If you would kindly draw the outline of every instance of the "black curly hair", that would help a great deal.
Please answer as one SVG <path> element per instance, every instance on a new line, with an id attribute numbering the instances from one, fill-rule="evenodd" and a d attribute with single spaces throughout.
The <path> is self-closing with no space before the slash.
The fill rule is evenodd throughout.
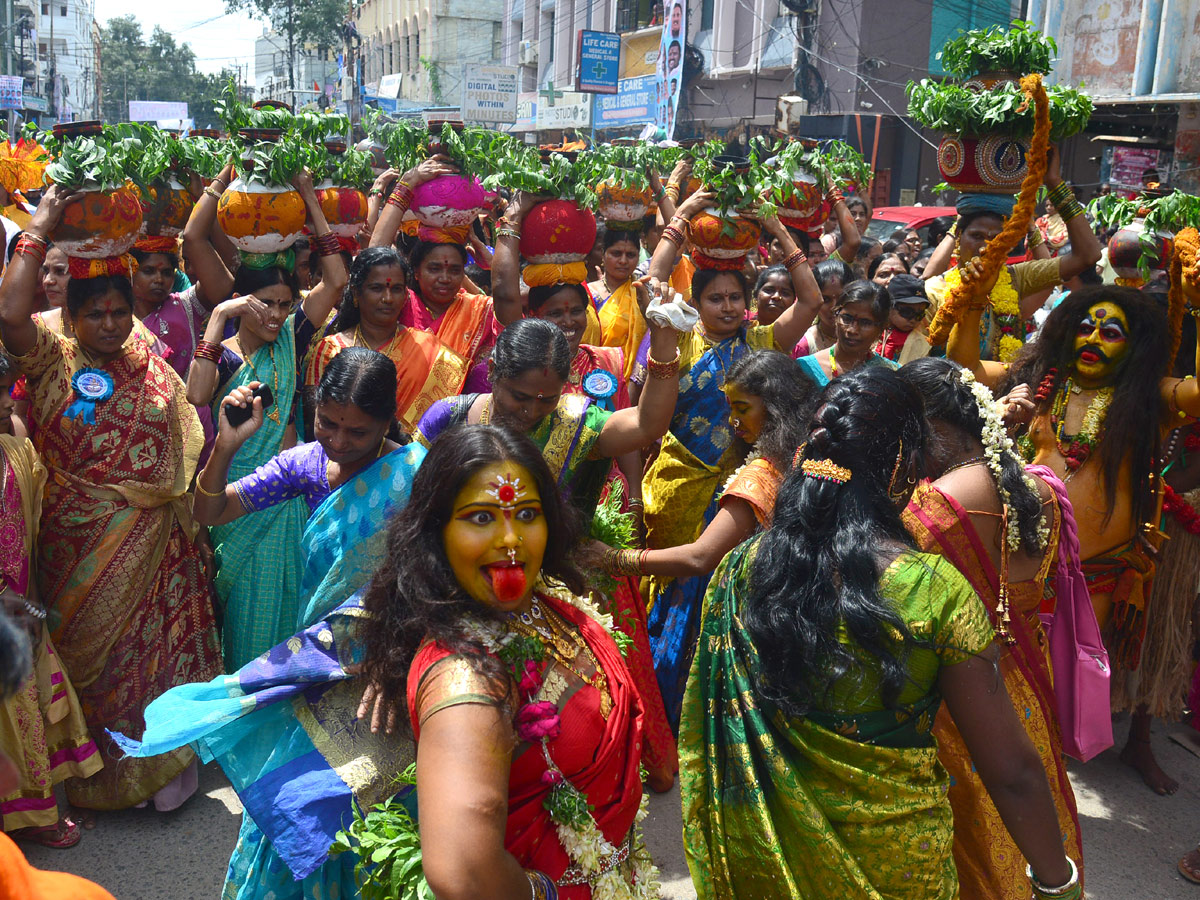
<path id="1" fill-rule="evenodd" d="M 763 664 L 759 690 L 788 713 L 802 716 L 826 702 L 837 685 L 862 673 L 864 652 L 881 682 L 883 704 L 893 709 L 907 681 L 906 657 L 919 643 L 879 589 L 879 578 L 890 562 L 881 546 L 915 546 L 901 519 L 897 498 L 892 497 L 893 479 L 897 489 L 918 470 L 927 432 L 921 395 L 891 369 L 864 366 L 829 383 L 820 396 L 803 456 L 804 460 L 828 460 L 851 471 L 851 478 L 843 483 L 805 476 L 800 467 L 792 469 L 779 491 L 772 525 L 760 538 L 741 618 Z"/>
<path id="2" fill-rule="evenodd" d="M 348 281 L 343 293 L 335 326 L 340 332 L 353 328 L 361 322 L 361 311 L 356 302 L 357 295 L 361 290 L 373 268 L 380 266 L 399 266 L 403 270 L 405 287 L 412 283 L 412 271 L 407 260 L 394 248 L 387 245 L 365 249 L 356 257 L 350 267 Z"/>
<path id="3" fill-rule="evenodd" d="M 1126 461 L 1131 462 L 1133 523 L 1148 522 L 1153 512 L 1154 481 L 1161 449 L 1161 424 L 1165 413 L 1158 399 L 1161 379 L 1169 374 L 1167 315 L 1162 303 L 1144 292 L 1132 288 L 1106 285 L 1087 287 L 1070 292 L 1047 318 L 1036 341 L 1024 346 L 997 392 L 1001 396 L 1017 385 L 1027 384 L 1036 391 L 1053 368 L 1055 373 L 1051 387 L 1035 412 L 1048 413 L 1058 390 L 1073 370 L 1076 362 L 1075 337 L 1089 307 L 1101 302 L 1117 303 L 1124 311 L 1129 325 L 1128 350 L 1115 369 L 1119 388 L 1114 392 L 1096 450 L 1103 472 L 1105 491 L 1108 497 L 1104 522 L 1111 517 L 1120 486 L 1121 470 Z"/>
<path id="4" fill-rule="evenodd" d="M 726 372 L 726 385 L 735 385 L 741 390 L 762 400 L 766 408 L 766 421 L 756 444 L 757 450 L 781 472 L 788 470 L 798 445 L 803 442 L 809 417 L 816 395 L 813 383 L 788 354 L 773 350 L 758 350 L 741 356 Z"/>
<path id="5" fill-rule="evenodd" d="M 429 639 L 457 654 L 464 654 L 481 674 L 508 681 L 506 669 L 482 645 L 462 634 L 461 623 L 467 615 L 502 621 L 502 614 L 472 599 L 456 580 L 445 552 L 442 532 L 452 513 L 456 495 L 479 469 L 506 460 L 526 468 L 537 484 L 549 534 L 540 572 L 583 594 L 585 581 L 568 556 L 578 537 L 576 518 L 564 501 L 540 450 L 525 435 L 499 426 L 461 425 L 446 430 L 435 440 L 414 479 L 410 502 L 392 519 L 388 529 L 386 560 L 369 583 L 363 606 L 369 615 L 360 631 L 365 643 L 364 675 L 390 698 L 405 697 L 409 666 L 422 643 Z"/>
<path id="6" fill-rule="evenodd" d="M 961 377 L 962 367 L 948 359 L 927 357 L 910 362 L 898 370 L 901 377 L 918 391 L 923 398 L 927 420 L 942 422 L 978 440 L 983 440 L 984 421 L 973 393 Z M 1014 452 L 1002 452 L 1000 486 L 1008 493 L 1011 509 L 1017 520 L 1022 546 L 1029 555 L 1039 555 L 1043 550 L 1039 530 L 1043 515 L 1041 499 L 1036 490 L 1026 480 L 1023 463 Z M 930 472 L 929 476 L 935 478 L 942 473 Z"/>

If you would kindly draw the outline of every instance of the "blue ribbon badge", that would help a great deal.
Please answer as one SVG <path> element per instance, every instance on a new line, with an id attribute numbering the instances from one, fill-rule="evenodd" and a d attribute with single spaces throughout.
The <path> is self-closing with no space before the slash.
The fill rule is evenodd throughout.
<path id="1" fill-rule="evenodd" d="M 585 392 L 596 401 L 605 401 L 613 397 L 617 390 L 618 384 L 616 377 L 605 369 L 595 369 L 585 377 L 582 385 Z"/>
<path id="2" fill-rule="evenodd" d="M 63 413 L 64 417 L 70 419 L 82 419 L 85 424 L 96 425 L 95 406 L 111 397 L 115 388 L 114 378 L 106 371 L 94 368 L 82 368 L 72 376 L 71 384 L 75 394 L 75 400 Z"/>

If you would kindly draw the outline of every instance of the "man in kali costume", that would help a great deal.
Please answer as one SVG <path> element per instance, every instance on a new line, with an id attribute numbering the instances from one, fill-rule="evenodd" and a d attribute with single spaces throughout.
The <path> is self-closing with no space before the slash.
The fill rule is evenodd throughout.
<path id="1" fill-rule="evenodd" d="M 1027 461 L 1050 466 L 1064 480 L 1079 523 L 1080 554 L 1092 601 L 1115 670 L 1136 670 L 1140 661 L 1156 548 L 1162 536 L 1157 526 L 1162 495 L 1158 467 L 1164 436 L 1200 416 L 1200 387 L 1195 379 L 1166 377 L 1178 349 L 1182 299 L 1174 296 L 1170 315 L 1149 295 L 1131 288 L 1102 286 L 1072 292 L 1049 316 L 1038 339 L 1011 365 L 980 361 L 978 336 L 982 307 L 968 309 L 950 337 L 947 356 L 971 369 L 999 394 L 1021 383 L 1036 388 L 1034 414 L 1020 445 Z M 1156 763 L 1149 744 L 1150 715 L 1135 712 L 1123 760 L 1139 770 L 1148 785 L 1163 794 L 1174 784 Z"/>

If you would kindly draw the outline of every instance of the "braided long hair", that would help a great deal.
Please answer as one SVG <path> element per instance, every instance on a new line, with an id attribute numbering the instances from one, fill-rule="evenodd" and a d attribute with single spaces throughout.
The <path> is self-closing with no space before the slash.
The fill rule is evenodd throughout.
<path id="1" fill-rule="evenodd" d="M 762 662 L 761 692 L 788 713 L 802 716 L 823 702 L 838 683 L 861 672 L 863 651 L 875 661 L 884 704 L 893 709 L 907 680 L 905 659 L 917 642 L 889 601 L 880 594 L 879 579 L 890 560 L 879 549 L 885 545 L 913 548 L 912 538 L 903 525 L 893 489 L 906 484 L 918 467 L 927 432 L 920 395 L 891 369 L 865 366 L 833 381 L 824 389 L 813 417 L 803 460 L 828 460 L 853 472 L 844 484 L 805 476 L 799 466 L 790 472 L 779 492 L 773 523 L 760 540 L 742 616 Z M 854 647 L 842 642 L 843 633 Z"/>

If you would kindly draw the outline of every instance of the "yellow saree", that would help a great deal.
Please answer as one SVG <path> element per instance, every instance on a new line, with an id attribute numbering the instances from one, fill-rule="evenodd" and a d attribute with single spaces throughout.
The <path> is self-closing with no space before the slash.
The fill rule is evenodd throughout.
<path id="1" fill-rule="evenodd" d="M 604 346 L 622 348 L 625 360 L 624 378 L 629 380 L 637 363 L 638 350 L 646 333 L 647 326 L 637 301 L 637 294 L 631 281 L 626 281 L 610 294 L 599 308 L 599 320 L 602 330 L 602 339 L 599 343 Z"/>

